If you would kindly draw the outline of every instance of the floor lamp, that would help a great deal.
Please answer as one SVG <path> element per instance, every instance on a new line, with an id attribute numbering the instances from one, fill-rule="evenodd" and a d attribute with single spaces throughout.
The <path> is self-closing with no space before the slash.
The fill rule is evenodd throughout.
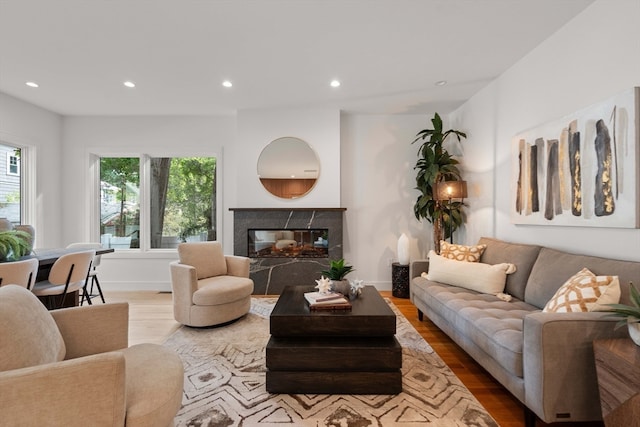
<path id="1" fill-rule="evenodd" d="M 451 205 L 452 199 L 460 199 L 463 201 L 467 196 L 467 185 L 466 181 L 459 180 L 461 181 L 442 181 L 437 184 L 436 189 L 436 198 L 439 200 L 448 200 L 449 221 L 450 237 L 450 243 L 453 243 L 453 233 L 452 224 Z"/>

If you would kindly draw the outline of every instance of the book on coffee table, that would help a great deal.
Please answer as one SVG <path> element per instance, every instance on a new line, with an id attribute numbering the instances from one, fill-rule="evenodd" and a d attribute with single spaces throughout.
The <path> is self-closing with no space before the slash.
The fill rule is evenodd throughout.
<path id="1" fill-rule="evenodd" d="M 311 310 L 350 310 L 352 306 L 348 299 L 339 293 L 324 294 L 319 292 L 308 292 L 303 295 L 308 303 Z"/>

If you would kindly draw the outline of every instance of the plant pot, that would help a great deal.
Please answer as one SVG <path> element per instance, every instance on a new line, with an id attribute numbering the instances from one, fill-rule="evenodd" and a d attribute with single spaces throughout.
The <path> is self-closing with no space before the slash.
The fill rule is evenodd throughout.
<path id="1" fill-rule="evenodd" d="M 350 292 L 351 287 L 349 281 L 347 280 L 333 280 L 332 282 L 331 289 L 336 292 L 343 294 L 343 295 L 348 297 Z"/>
<path id="2" fill-rule="evenodd" d="M 628 319 L 628 330 L 630 337 L 634 343 L 638 346 L 640 346 L 640 322 L 636 321 L 632 321 L 631 319 Z"/>

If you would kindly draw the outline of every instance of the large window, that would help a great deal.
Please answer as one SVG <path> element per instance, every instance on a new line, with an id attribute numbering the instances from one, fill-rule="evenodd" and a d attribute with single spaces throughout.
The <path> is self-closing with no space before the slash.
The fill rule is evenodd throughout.
<path id="1" fill-rule="evenodd" d="M 14 224 L 21 224 L 21 179 L 20 172 L 21 150 L 12 146 L 0 144 L 0 156 L 4 156 L 6 160 L 4 171 L 0 171 L 0 218 L 6 218 Z"/>
<path id="2" fill-rule="evenodd" d="M 176 248 L 179 242 L 192 241 L 207 241 L 216 240 L 216 159 L 212 157 L 100 157 L 100 230 L 101 240 L 104 246 L 118 249 L 135 248 L 149 249 Z"/>

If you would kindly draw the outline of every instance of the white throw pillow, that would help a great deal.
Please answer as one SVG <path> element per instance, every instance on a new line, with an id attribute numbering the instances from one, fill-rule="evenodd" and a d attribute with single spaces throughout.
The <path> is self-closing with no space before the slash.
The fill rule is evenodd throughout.
<path id="1" fill-rule="evenodd" d="M 476 291 L 482 293 L 497 295 L 504 290 L 507 275 L 516 271 L 515 264 L 505 263 L 497 264 L 493 265 L 481 263 L 452 260 L 437 255 L 433 250 L 429 252 L 429 267 L 427 275 L 427 279 Z"/>
<path id="2" fill-rule="evenodd" d="M 567 280 L 558 290 L 548 303 L 544 307 L 543 312 L 576 312 L 609 311 L 605 304 L 618 304 L 621 294 L 618 276 L 597 276 L 585 267 L 582 270 Z"/>

